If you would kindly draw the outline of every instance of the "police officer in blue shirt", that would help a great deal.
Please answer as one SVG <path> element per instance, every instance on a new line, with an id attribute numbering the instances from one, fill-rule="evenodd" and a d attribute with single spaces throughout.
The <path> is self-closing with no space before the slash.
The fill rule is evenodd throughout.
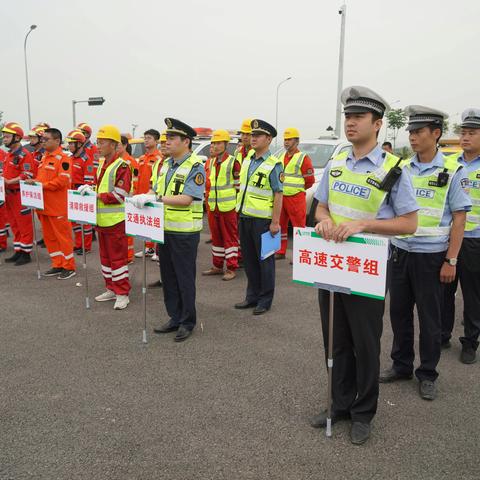
<path id="1" fill-rule="evenodd" d="M 409 174 L 400 167 L 400 159 L 382 150 L 378 143 L 378 134 L 382 126 L 382 119 L 389 106 L 381 96 L 367 87 L 356 86 L 345 89 L 341 96 L 345 115 L 344 129 L 347 138 L 352 144 L 352 148 L 338 155 L 327 165 L 315 195 L 318 202 L 316 213 L 317 224 L 315 230 L 325 239 L 340 242 L 357 233 L 364 232 L 386 235 L 413 233 L 417 225 L 417 206 Z M 384 301 L 360 296 L 336 293 L 334 300 L 332 406 L 332 423 L 344 419 L 352 419 L 351 440 L 353 444 L 361 444 L 368 440 L 370 433 L 370 424 L 376 412 L 379 392 L 378 376 L 380 369 L 380 341 L 383 327 Z M 325 352 L 328 348 L 329 303 L 330 293 L 326 290 L 319 289 L 319 301 Z M 326 426 L 327 411 L 323 411 L 311 420 L 311 425 L 317 428 Z"/>
<path id="2" fill-rule="evenodd" d="M 273 255 L 263 260 L 261 258 L 261 235 L 267 231 L 274 235 L 280 231 L 280 217 L 283 193 L 283 167 L 282 162 L 271 154 L 270 149 L 271 140 L 277 135 L 276 129 L 265 121 L 256 118 L 250 122 L 252 127 L 251 138 L 251 146 L 254 151 L 253 155 L 246 157 L 243 162 L 240 174 L 240 184 L 236 209 L 239 214 L 239 228 L 240 242 L 244 266 L 248 281 L 245 301 L 235 304 L 235 309 L 244 309 L 253 308 L 253 315 L 262 315 L 270 309 L 273 300 L 275 284 L 275 259 Z"/>
<path id="3" fill-rule="evenodd" d="M 459 163 L 464 167 L 464 171 L 468 179 L 468 189 L 472 203 L 472 209 L 467 215 L 464 237 L 458 259 L 457 274 L 454 282 L 446 285 L 442 324 L 442 346 L 446 347 L 450 346 L 450 340 L 454 323 L 455 311 L 455 293 L 460 280 L 464 304 L 463 312 L 464 326 L 464 336 L 460 338 L 462 349 L 460 357 L 461 362 L 467 364 L 476 363 L 476 351 L 479 345 L 480 325 L 480 108 L 469 108 L 462 113 L 462 119 L 460 137 L 460 145 L 463 151 L 458 157 Z"/>
<path id="4" fill-rule="evenodd" d="M 390 296 L 390 317 L 394 336 L 391 354 L 393 365 L 382 373 L 379 380 L 383 383 L 412 378 L 414 363 L 414 307 L 417 306 L 420 331 L 419 340 L 420 364 L 415 373 L 418 380 L 420 397 L 426 400 L 434 400 L 437 395 L 436 381 L 438 374 L 436 368 L 441 354 L 441 310 L 443 306 L 444 285 L 455 280 L 457 259 L 464 233 L 466 213 L 471 207 L 471 202 L 465 190 L 468 181 L 465 176 L 465 171 L 453 157 L 444 157 L 437 147 L 447 115 L 438 110 L 417 105 L 406 107 L 405 113 L 409 116 L 408 128 L 410 143 L 415 155 L 405 163 L 410 173 L 420 210 L 417 230 L 414 235 L 406 237 L 395 237 L 392 241 L 393 245 Z"/>
<path id="5" fill-rule="evenodd" d="M 154 333 L 163 334 L 176 331 L 175 342 L 187 340 L 196 325 L 196 283 L 196 260 L 202 222 L 205 172 L 202 162 L 191 150 L 192 140 L 197 134 L 193 128 L 177 119 L 166 118 L 166 149 L 168 155 L 160 169 L 154 169 L 152 177 L 152 188 L 148 194 L 137 195 L 133 197 L 133 203 L 139 208 L 152 201 L 162 201 L 164 205 L 164 244 L 159 245 L 160 274 L 163 285 L 165 307 L 170 318 L 163 326 L 154 329 Z"/>

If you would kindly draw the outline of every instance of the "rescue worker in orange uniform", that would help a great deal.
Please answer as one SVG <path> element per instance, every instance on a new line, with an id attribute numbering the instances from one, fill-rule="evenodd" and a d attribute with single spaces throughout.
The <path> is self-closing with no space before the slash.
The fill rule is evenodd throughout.
<path id="1" fill-rule="evenodd" d="M 239 179 L 241 166 L 240 162 L 227 152 L 227 146 L 231 139 L 227 130 L 217 130 L 212 133 L 211 146 L 211 153 L 209 169 L 209 191 L 207 199 L 207 210 L 209 218 L 209 224 L 212 237 L 212 267 L 201 274 L 204 275 L 223 275 L 222 279 L 228 281 L 235 278 L 238 265 L 238 248 L 239 244 L 238 231 L 238 215 L 236 211 L 236 198 L 239 186 Z"/>
<path id="2" fill-rule="evenodd" d="M 276 252 L 275 259 L 285 259 L 288 241 L 288 224 L 291 223 L 292 227 L 306 227 L 306 192 L 315 182 L 314 171 L 312 161 L 309 156 L 301 152 L 298 148 L 300 137 L 298 129 L 291 127 L 284 130 L 284 147 L 286 151 L 279 157 L 283 164 L 284 169 L 283 198 L 281 215 L 280 219 L 281 235 L 281 248 Z"/>
<path id="3" fill-rule="evenodd" d="M 134 191 L 136 187 L 138 180 L 138 176 L 139 166 L 137 160 L 131 155 L 132 151 L 131 146 L 127 137 L 123 135 L 121 137 L 121 142 L 118 146 L 118 151 L 119 155 L 129 166 L 131 170 L 132 174 L 132 191 Z M 128 248 L 128 264 L 132 263 L 134 260 L 134 244 L 135 238 L 131 236 L 127 236 Z"/>
<path id="4" fill-rule="evenodd" d="M 138 183 L 135 191 L 135 195 L 148 193 L 150 189 L 151 185 L 152 170 L 155 163 L 163 157 L 157 147 L 157 145 L 160 139 L 160 132 L 154 129 L 148 129 L 144 134 L 145 154 L 139 158 L 139 168 Z M 141 251 L 135 254 L 136 258 L 141 258 L 144 254 L 148 257 L 152 257 L 155 255 L 154 242 L 146 242 L 146 248 L 145 252 Z"/>
<path id="5" fill-rule="evenodd" d="M 95 171 L 98 168 L 99 162 L 99 152 L 97 146 L 92 143 L 91 140 L 92 130 L 91 126 L 86 123 L 79 123 L 76 128 L 80 130 L 84 135 L 86 139 L 85 146 L 84 144 L 84 149 L 88 156 L 90 157 Z"/>
<path id="6" fill-rule="evenodd" d="M 7 248 L 7 244 L 8 232 L 6 216 L 6 209 L 4 201 L 0 201 L 0 253 L 4 252 Z M 7 155 L 3 149 L 0 149 L 0 176 L 4 177 L 3 176 L 4 162 Z"/>
<path id="7" fill-rule="evenodd" d="M 38 166 L 40 164 L 42 157 L 45 152 L 41 138 L 45 129 L 50 127 L 42 126 L 45 124 L 41 124 L 34 127 L 32 129 L 29 133 L 29 144 L 32 149 L 32 154 Z"/>
<path id="8" fill-rule="evenodd" d="M 36 173 L 36 164 L 31 153 L 21 146 L 21 141 L 24 135 L 23 129 L 16 122 L 9 122 L 2 128 L 4 145 L 9 149 L 4 161 L 3 174 L 5 185 L 5 193 L 6 219 L 10 226 L 14 236 L 13 244 L 14 248 L 14 255 L 5 259 L 5 262 L 12 263 L 16 266 L 20 266 L 31 262 L 30 254 L 33 246 L 33 222 L 31 208 L 21 206 L 20 180 L 27 180 L 33 178 Z"/>
<path id="9" fill-rule="evenodd" d="M 57 128 L 49 128 L 44 131 L 42 138 L 45 152 L 37 173 L 36 181 L 41 183 L 43 187 L 44 203 L 44 209 L 38 214 L 42 227 L 44 240 L 51 259 L 51 268 L 42 275 L 49 277 L 55 276 L 60 280 L 68 279 L 76 275 L 73 248 L 72 228 L 67 215 L 67 192 L 71 184 L 71 161 L 61 148 L 62 140 L 62 133 Z"/>
<path id="10" fill-rule="evenodd" d="M 114 309 L 119 310 L 125 309 L 129 303 L 129 292 L 131 288 L 129 280 L 128 259 L 128 245 L 125 227 L 124 199 L 130 194 L 132 182 L 132 173 L 130 167 L 120 156 L 118 149 L 121 139 L 120 131 L 113 125 L 105 125 L 99 129 L 97 136 L 97 142 L 101 158 L 99 167 L 95 175 L 95 181 L 97 197 L 97 228 L 101 266 L 106 286 L 106 291 L 94 299 L 99 302 L 115 301 Z M 83 195 L 93 191 L 92 186 L 84 185 L 77 190 Z"/>
<path id="11" fill-rule="evenodd" d="M 68 133 L 66 140 L 69 150 L 72 154 L 70 158 L 72 171 L 72 189 L 77 189 L 82 185 L 86 184 L 91 185 L 94 183 L 94 173 L 93 160 L 87 154 L 84 149 L 84 145 L 86 141 L 84 134 L 80 130 L 76 129 Z M 82 225 L 72 222 L 72 227 L 74 235 L 74 252 L 78 255 L 83 255 L 82 240 Z M 83 224 L 84 238 L 85 253 L 91 252 L 93 227 L 91 225 Z"/>

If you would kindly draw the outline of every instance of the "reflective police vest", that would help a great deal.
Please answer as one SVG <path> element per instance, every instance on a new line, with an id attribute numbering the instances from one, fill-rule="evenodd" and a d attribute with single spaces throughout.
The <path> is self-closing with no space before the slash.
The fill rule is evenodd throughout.
<path id="1" fill-rule="evenodd" d="M 368 220 L 375 219 L 380 208 L 388 193 L 378 187 L 391 169 L 397 165 L 399 158 L 386 152 L 385 159 L 381 166 L 371 173 L 352 172 L 345 164 L 348 157 L 348 152 L 343 152 L 332 159 L 330 163 L 329 176 L 329 186 L 328 207 L 330 215 L 335 224 L 353 220 Z"/>
<path id="2" fill-rule="evenodd" d="M 305 180 L 301 171 L 302 164 L 305 157 L 305 153 L 299 152 L 294 154 L 287 165 L 285 167 L 284 162 L 286 151 L 281 155 L 280 160 L 284 166 L 284 172 L 283 195 L 286 196 L 292 196 L 298 193 L 305 191 Z"/>
<path id="3" fill-rule="evenodd" d="M 217 205 L 220 212 L 229 212 L 235 209 L 237 193 L 235 186 L 238 182 L 234 179 L 233 172 L 233 168 L 235 160 L 233 156 L 230 155 L 220 163 L 220 169 L 216 177 L 216 161 L 211 165 L 210 172 L 210 189 L 208 197 L 208 205 L 210 210 L 214 211 Z"/>
<path id="4" fill-rule="evenodd" d="M 281 164 L 279 159 L 271 155 L 259 165 L 248 179 L 248 172 L 251 162 L 251 157 L 249 154 L 245 159 L 242 165 L 240 175 L 240 190 L 237 196 L 237 200 L 236 211 L 244 214 L 259 218 L 264 218 L 268 219 L 272 217 L 274 193 L 271 187 L 269 179 L 270 174 L 277 164 Z"/>
<path id="5" fill-rule="evenodd" d="M 171 177 L 167 186 L 166 181 L 167 175 L 170 169 L 169 159 L 165 159 L 159 172 L 159 163 L 155 163 L 152 173 L 152 188 L 155 193 L 162 196 L 173 195 L 181 195 L 184 189 L 186 181 L 193 167 L 197 166 L 201 162 L 195 154 L 191 154 L 188 158 L 179 165 Z M 164 204 L 164 229 L 168 232 L 191 233 L 201 231 L 203 225 L 202 221 L 203 213 L 203 202 L 200 200 L 193 200 L 191 204 L 187 206 L 172 206 Z"/>
<path id="6" fill-rule="evenodd" d="M 124 205 L 123 201 L 119 204 L 104 204 L 99 197 L 101 193 L 112 193 L 115 189 L 115 181 L 117 170 L 122 166 L 127 164 L 123 159 L 118 158 L 107 167 L 100 183 L 97 188 L 97 225 L 101 227 L 107 227 L 115 225 L 125 220 Z M 97 177 L 99 179 L 103 163 L 102 161 L 97 168 Z"/>
<path id="7" fill-rule="evenodd" d="M 398 236 L 402 238 L 416 236 L 435 236 L 448 235 L 452 226 L 440 226 L 453 176 L 460 167 L 460 165 L 457 160 L 458 156 L 446 156 L 444 162 L 444 166 L 436 168 L 433 172 L 426 176 L 414 175 L 411 171 L 411 159 L 405 161 L 406 165 L 410 172 L 417 202 L 419 207 L 418 216 L 418 226 L 414 235 L 408 235 Z M 439 182 L 442 174 L 449 176 L 443 184 Z"/>

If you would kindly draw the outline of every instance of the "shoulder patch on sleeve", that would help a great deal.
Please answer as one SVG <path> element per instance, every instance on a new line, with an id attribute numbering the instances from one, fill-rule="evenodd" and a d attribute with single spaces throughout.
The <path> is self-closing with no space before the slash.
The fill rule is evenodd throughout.
<path id="1" fill-rule="evenodd" d="M 284 182 L 285 176 L 284 172 L 282 171 L 279 175 L 279 180 L 282 184 Z"/>
<path id="2" fill-rule="evenodd" d="M 70 164 L 67 162 L 62 162 L 62 168 L 64 171 L 68 171 L 70 167 Z"/>
<path id="3" fill-rule="evenodd" d="M 24 163 L 23 167 L 25 171 L 30 171 L 31 168 L 29 163 Z"/>
<path id="4" fill-rule="evenodd" d="M 314 172 L 312 168 L 309 168 L 306 173 L 308 174 L 306 175 L 312 175 Z"/>
<path id="5" fill-rule="evenodd" d="M 133 170 L 133 174 L 136 176 L 138 176 L 138 172 L 139 173 L 137 168 L 134 168 Z"/>
<path id="6" fill-rule="evenodd" d="M 194 179 L 195 183 L 200 186 L 204 184 L 204 175 L 201 173 L 197 173 Z"/>
<path id="7" fill-rule="evenodd" d="M 92 165 L 88 165 L 90 166 L 87 166 L 87 171 L 88 173 L 92 173 L 94 169 Z"/>

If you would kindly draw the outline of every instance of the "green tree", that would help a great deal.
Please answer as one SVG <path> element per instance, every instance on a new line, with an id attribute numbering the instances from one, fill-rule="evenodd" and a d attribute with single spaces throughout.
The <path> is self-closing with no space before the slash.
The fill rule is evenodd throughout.
<path id="1" fill-rule="evenodd" d="M 448 120 L 446 118 L 443 122 L 443 135 L 445 136 L 449 134 L 450 129 L 450 125 Z"/>
<path id="2" fill-rule="evenodd" d="M 461 127 L 460 124 L 456 123 L 454 123 L 452 130 L 452 132 L 456 135 L 460 135 L 461 131 Z"/>
<path id="3" fill-rule="evenodd" d="M 395 144 L 398 132 L 402 127 L 406 125 L 407 121 L 406 115 L 403 109 L 399 108 L 400 109 L 394 109 L 390 110 L 387 114 L 387 129 L 391 131 L 391 138 L 393 141 L 393 148 L 395 148 Z"/>

